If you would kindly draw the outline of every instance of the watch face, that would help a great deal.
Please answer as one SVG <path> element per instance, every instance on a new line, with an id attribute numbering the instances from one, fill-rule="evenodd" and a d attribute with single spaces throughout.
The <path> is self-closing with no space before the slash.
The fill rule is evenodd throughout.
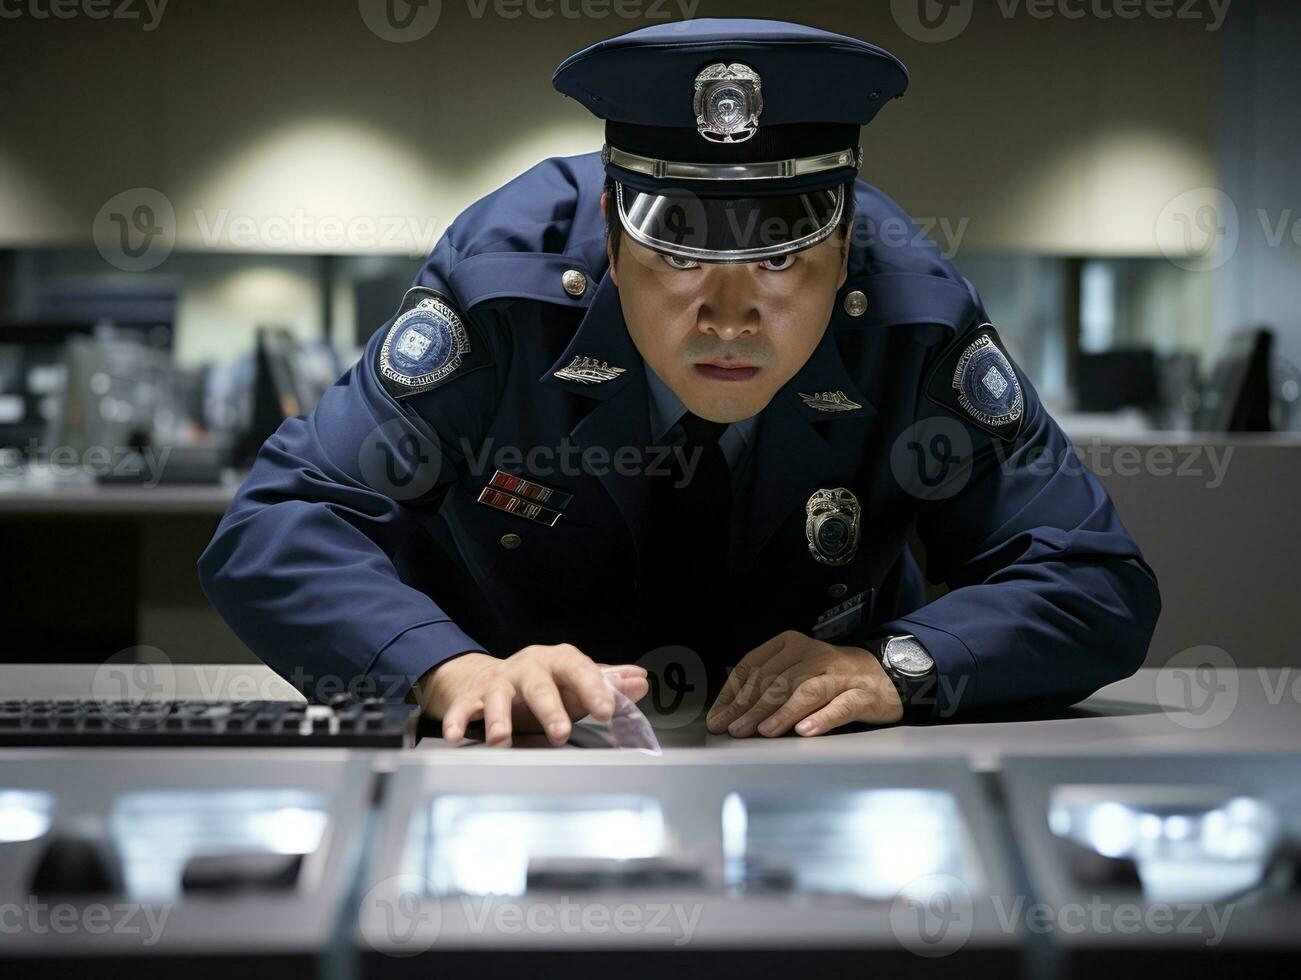
<path id="1" fill-rule="evenodd" d="M 930 671 L 934 665 L 933 659 L 922 644 L 913 637 L 891 639 L 887 644 L 885 650 L 885 658 L 889 667 L 903 674 L 914 676 L 920 676 Z"/>

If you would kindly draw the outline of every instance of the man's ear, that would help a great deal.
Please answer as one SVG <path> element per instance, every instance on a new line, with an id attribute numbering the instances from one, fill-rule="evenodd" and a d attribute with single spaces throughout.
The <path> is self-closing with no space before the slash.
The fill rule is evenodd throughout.
<path id="1" fill-rule="evenodd" d="M 841 254 L 841 266 L 840 273 L 837 285 L 837 292 L 843 286 L 847 278 L 848 259 L 850 250 L 848 238 L 842 243 Z"/>
<path id="2" fill-rule="evenodd" d="M 618 285 L 613 252 L 610 245 L 609 235 L 607 233 L 606 242 L 607 261 L 610 273 L 611 280 L 617 289 Z M 608 210 L 609 206 L 608 197 L 608 193 L 603 191 L 600 199 L 600 203 L 603 216 L 605 216 L 608 224 Z"/>

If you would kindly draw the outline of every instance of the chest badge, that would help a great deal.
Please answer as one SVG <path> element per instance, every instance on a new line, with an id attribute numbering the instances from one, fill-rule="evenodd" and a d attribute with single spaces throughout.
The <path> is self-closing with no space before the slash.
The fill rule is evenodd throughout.
<path id="1" fill-rule="evenodd" d="M 855 556 L 859 542 L 861 509 L 856 496 L 845 487 L 831 489 L 820 489 L 814 492 L 807 501 L 805 531 L 810 552 L 817 562 L 828 565 L 843 565 Z"/>

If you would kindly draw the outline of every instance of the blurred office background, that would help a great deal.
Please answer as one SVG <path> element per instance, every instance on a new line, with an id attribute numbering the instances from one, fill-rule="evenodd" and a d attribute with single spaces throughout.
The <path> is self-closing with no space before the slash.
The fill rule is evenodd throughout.
<path id="1" fill-rule="evenodd" d="M 594 40 L 684 16 L 784 17 L 879 42 L 910 66 L 912 87 L 863 133 L 864 177 L 897 199 L 975 284 L 1016 357 L 1104 481 L 1162 578 L 1167 611 L 1149 662 L 1160 663 L 1193 644 L 1221 645 L 1242 665 L 1286 662 L 1298 614 L 1290 600 L 1299 535 L 1292 490 L 1301 478 L 1301 287 L 1301 73 L 1296 70 L 1301 8 L 1286 0 L 928 4 L 850 0 L 804 4 L 710 0 L 450 0 L 398 10 L 409 26 L 389 20 L 383 0 L 177 0 L 155 5 L 27 0 L 6 7 L 0 33 L 0 491 L 0 532 L 7 538 L 0 587 L 10 613 L 0 659 L 94 660 L 140 645 L 158 646 L 176 661 L 248 658 L 202 601 L 192 568 L 249 456 L 283 416 L 307 411 L 389 316 L 439 235 L 465 206 L 546 156 L 598 150 L 602 123 L 550 88 L 550 73 L 564 57 Z"/>

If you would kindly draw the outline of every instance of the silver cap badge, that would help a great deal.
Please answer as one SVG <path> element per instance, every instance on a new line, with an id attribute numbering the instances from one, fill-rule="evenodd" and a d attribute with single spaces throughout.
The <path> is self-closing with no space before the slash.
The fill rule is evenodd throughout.
<path id="1" fill-rule="evenodd" d="M 698 131 L 705 140 L 718 143 L 731 143 L 742 142 L 754 135 L 762 108 L 761 82 L 759 74 L 745 64 L 719 62 L 707 66 L 698 73 L 694 82 L 693 107 Z"/>

